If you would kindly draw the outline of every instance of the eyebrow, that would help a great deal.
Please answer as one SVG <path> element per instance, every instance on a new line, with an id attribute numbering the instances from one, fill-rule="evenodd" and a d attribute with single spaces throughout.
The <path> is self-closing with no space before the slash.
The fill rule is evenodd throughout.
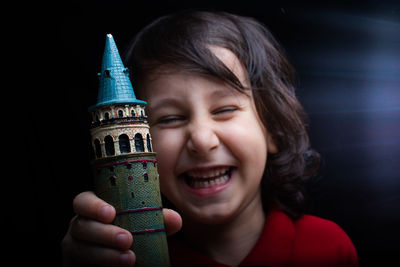
<path id="1" fill-rule="evenodd" d="M 233 89 L 223 88 L 225 89 L 215 90 L 215 91 L 211 93 L 211 97 L 222 97 L 231 96 L 235 96 L 234 89 Z"/>
<path id="2" fill-rule="evenodd" d="M 175 98 L 171 97 L 167 97 L 158 101 L 157 100 L 155 104 L 148 104 L 147 108 L 150 110 L 155 109 L 157 109 L 164 106 L 173 106 L 178 107 L 182 106 L 182 102 L 179 100 Z"/>
<path id="3" fill-rule="evenodd" d="M 235 97 L 244 97 L 248 96 L 246 93 L 239 91 L 234 88 L 230 88 L 224 87 L 223 89 L 215 90 L 215 91 L 211 93 L 211 97 L 214 98 Z"/>

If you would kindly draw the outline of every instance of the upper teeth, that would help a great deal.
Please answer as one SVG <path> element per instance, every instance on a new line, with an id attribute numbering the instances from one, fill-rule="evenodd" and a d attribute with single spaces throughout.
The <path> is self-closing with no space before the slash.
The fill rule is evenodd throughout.
<path id="1" fill-rule="evenodd" d="M 187 176 L 188 175 L 193 178 L 208 178 L 217 177 L 222 175 L 226 173 L 229 169 L 229 167 L 221 167 L 217 168 L 204 170 L 192 170 L 187 172 Z"/>

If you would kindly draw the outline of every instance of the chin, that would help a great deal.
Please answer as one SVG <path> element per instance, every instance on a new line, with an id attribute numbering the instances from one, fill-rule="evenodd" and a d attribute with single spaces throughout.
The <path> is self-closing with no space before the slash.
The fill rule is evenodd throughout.
<path id="1" fill-rule="evenodd" d="M 211 225 L 216 225 L 225 224 L 232 221 L 237 214 L 232 207 L 228 207 L 223 204 L 217 204 L 213 203 L 213 204 L 200 207 L 191 208 L 187 209 L 181 209 L 181 215 L 185 218 L 192 221 L 200 224 Z"/>

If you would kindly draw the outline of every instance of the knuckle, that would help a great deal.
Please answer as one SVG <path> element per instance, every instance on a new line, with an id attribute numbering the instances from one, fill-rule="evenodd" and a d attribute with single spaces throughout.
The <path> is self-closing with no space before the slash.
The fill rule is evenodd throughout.
<path id="1" fill-rule="evenodd" d="M 71 243 L 72 241 L 71 237 L 67 234 L 63 239 L 61 242 L 61 246 L 62 252 L 64 256 L 70 256 L 72 253 L 73 247 Z"/>
<path id="2" fill-rule="evenodd" d="M 73 206 L 75 211 L 75 208 L 79 208 L 84 202 L 86 204 L 89 199 L 94 195 L 94 193 L 90 191 L 84 191 L 75 196 L 75 198 L 73 200 Z"/>
<path id="3" fill-rule="evenodd" d="M 62 250 L 65 251 L 66 251 L 68 246 L 67 237 L 65 236 L 62 240 L 60 245 L 61 245 Z"/>
<path id="4" fill-rule="evenodd" d="M 69 230 L 73 224 L 78 217 L 78 215 L 76 215 L 70 220 L 69 225 Z"/>
<path id="5" fill-rule="evenodd" d="M 73 222 L 71 222 L 70 228 L 70 232 L 71 236 L 75 236 L 79 237 L 80 233 L 82 233 L 82 230 L 85 226 L 85 220 L 81 217 L 78 216 Z"/>
<path id="6" fill-rule="evenodd" d="M 81 200 L 83 195 L 86 192 L 83 192 L 81 193 L 76 196 L 75 197 L 73 200 L 72 204 L 74 212 L 77 213 L 78 207 L 79 209 L 80 201 Z"/>

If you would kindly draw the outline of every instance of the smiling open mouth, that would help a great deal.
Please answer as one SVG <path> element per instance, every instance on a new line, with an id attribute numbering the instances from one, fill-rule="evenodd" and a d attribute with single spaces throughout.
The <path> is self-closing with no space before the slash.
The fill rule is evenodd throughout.
<path id="1" fill-rule="evenodd" d="M 232 167 L 219 167 L 205 170 L 193 170 L 189 171 L 184 174 L 184 179 L 186 183 L 190 187 L 194 189 L 210 188 L 222 185 L 227 183 L 231 176 Z"/>

